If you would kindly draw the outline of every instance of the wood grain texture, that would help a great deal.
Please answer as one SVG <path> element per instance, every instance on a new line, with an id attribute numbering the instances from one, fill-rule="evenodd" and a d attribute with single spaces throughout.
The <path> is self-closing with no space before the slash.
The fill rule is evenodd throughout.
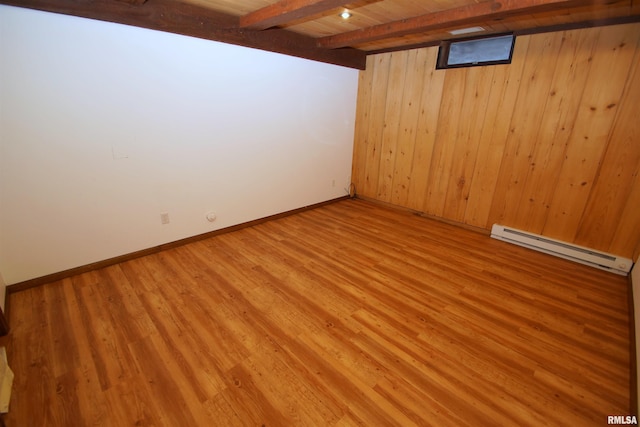
<path id="1" fill-rule="evenodd" d="M 320 47 L 337 48 L 374 41 L 432 31 L 444 28 L 470 26 L 474 25 L 480 21 L 485 22 L 498 21 L 510 16 L 520 16 L 538 12 L 551 12 L 573 7 L 584 6 L 586 2 L 579 0 L 503 0 L 499 1 L 487 1 L 475 3 L 469 3 L 463 6 L 429 13 L 352 31 L 324 37 L 317 40 Z"/>
<path id="2" fill-rule="evenodd" d="M 398 78 L 392 72 L 406 63 L 406 58 L 391 54 L 372 55 L 361 79 L 368 82 L 366 104 L 363 97 L 360 103 L 357 129 L 353 177 L 356 193 L 366 198 L 388 202 L 456 222 L 486 229 L 497 223 L 627 257 L 633 257 L 640 238 L 640 216 L 632 214 L 640 209 L 636 179 L 640 164 L 640 144 L 637 115 L 638 69 L 640 54 L 640 23 L 522 36 L 517 38 L 512 64 L 447 70 L 414 67 Z M 418 49 L 431 59 L 437 54 L 437 47 Z M 418 122 L 413 126 L 415 112 L 405 106 L 419 105 Z M 397 177 L 392 192 L 388 191 L 388 176 Z M 363 140 L 370 147 L 381 147 L 364 154 Z M 399 150 L 386 136 L 397 136 Z M 401 100 L 403 108 L 391 108 L 396 104 L 388 100 Z M 367 116 L 360 114 L 362 109 L 371 113 Z M 414 82 L 424 79 L 420 87 Z M 379 173 L 377 181 L 370 176 Z"/>
<path id="3" fill-rule="evenodd" d="M 240 17 L 239 22 L 240 27 L 252 28 L 260 30 L 279 25 L 296 20 L 306 19 L 311 20 L 313 16 L 348 4 L 352 0 L 281 0 Z"/>
<path id="4" fill-rule="evenodd" d="M 16 375 L 7 425 L 85 426 L 270 425 L 328 426 L 365 425 L 413 426 L 508 425 L 530 426 L 559 425 L 601 426 L 609 414 L 629 414 L 629 320 L 626 278 L 497 241 L 484 235 L 353 198 L 8 295 L 12 332 L 6 337 L 10 364 Z"/>

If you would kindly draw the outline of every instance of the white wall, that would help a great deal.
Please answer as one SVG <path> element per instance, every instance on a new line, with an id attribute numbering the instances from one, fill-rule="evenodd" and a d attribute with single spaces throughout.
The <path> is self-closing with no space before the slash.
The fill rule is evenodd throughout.
<path id="1" fill-rule="evenodd" d="M 358 74 L 356 70 L 245 48 L 137 28 L 0 5 L 0 271 L 8 285 L 345 195 L 350 181 L 353 134 Z M 218 219 L 210 224 L 204 217 L 207 211 L 216 211 Z M 160 212 L 169 212 L 171 224 L 161 225 Z"/>
<path id="2" fill-rule="evenodd" d="M 637 347 L 640 345 L 640 258 L 639 256 L 631 271 L 631 279 L 633 299 L 634 315 L 635 334 L 636 356 L 636 385 L 638 389 L 636 394 L 638 399 L 637 405 L 640 409 L 640 348 Z"/>
<path id="3" fill-rule="evenodd" d="M 0 306 L 4 312 L 5 309 L 6 289 L 6 284 L 2 275 L 1 273 L 0 276 Z"/>

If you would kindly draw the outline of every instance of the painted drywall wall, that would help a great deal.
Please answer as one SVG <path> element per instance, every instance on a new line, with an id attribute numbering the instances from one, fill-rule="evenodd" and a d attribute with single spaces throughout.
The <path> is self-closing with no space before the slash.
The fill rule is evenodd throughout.
<path id="1" fill-rule="evenodd" d="M 358 71 L 282 55 L 154 31 L 0 5 L 0 269 L 8 285 L 346 195 L 350 179 Z M 204 216 L 212 210 L 218 219 L 209 223 Z M 161 224 L 160 214 L 168 212 L 170 224 Z"/>
<path id="2" fill-rule="evenodd" d="M 633 300 L 635 334 L 636 368 L 636 386 L 639 387 L 636 394 L 637 402 L 637 407 L 640 408 L 640 348 L 637 347 L 640 343 L 640 258 L 639 256 L 631 271 L 631 281 Z"/>
<path id="3" fill-rule="evenodd" d="M 1 273 L 0 274 L 0 306 L 4 312 L 5 309 L 6 291 L 6 284 L 3 277 Z"/>

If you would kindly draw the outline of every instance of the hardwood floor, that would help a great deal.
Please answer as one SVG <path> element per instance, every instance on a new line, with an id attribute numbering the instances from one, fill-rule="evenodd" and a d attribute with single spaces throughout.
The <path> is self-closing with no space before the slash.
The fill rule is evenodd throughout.
<path id="1" fill-rule="evenodd" d="M 630 414 L 630 348 L 627 279 L 494 240 L 487 236 L 359 200 L 347 200 L 10 295 L 8 357 L 16 375 L 9 414 L 5 418 L 8 426 L 369 426 L 606 425 L 608 415 Z"/>

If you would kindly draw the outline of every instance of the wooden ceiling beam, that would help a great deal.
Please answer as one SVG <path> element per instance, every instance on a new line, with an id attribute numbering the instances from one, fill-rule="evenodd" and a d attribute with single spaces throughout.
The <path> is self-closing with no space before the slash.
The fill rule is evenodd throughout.
<path id="1" fill-rule="evenodd" d="M 353 0 L 281 0 L 277 2 L 240 17 L 239 24 L 240 28 L 249 28 L 257 30 L 261 30 L 308 17 L 336 8 L 341 7 L 349 3 L 353 2 Z"/>
<path id="2" fill-rule="evenodd" d="M 445 28 L 455 28 L 461 25 L 479 24 L 484 21 L 493 20 L 515 15 L 557 10 L 594 4 L 600 5 L 617 1 L 587 0 L 491 0 L 433 13 L 373 26 L 318 39 L 318 46 L 325 48 L 338 48 L 357 45 L 363 43 Z"/>
<path id="3" fill-rule="evenodd" d="M 568 23 L 534 27 L 530 28 L 525 28 L 513 31 L 514 36 L 522 36 L 526 35 L 565 31 L 614 25 L 621 25 L 631 23 L 636 23 L 640 22 L 640 13 L 635 15 L 609 18 L 599 19 Z M 428 47 L 439 46 L 442 41 L 439 40 L 425 42 L 371 50 L 367 50 L 367 55 L 372 55 L 406 50 L 423 48 Z"/>
<path id="4" fill-rule="evenodd" d="M 147 0 L 119 0 L 117 1 L 122 1 L 129 4 L 136 5 L 140 5 L 144 4 Z"/>
<path id="5" fill-rule="evenodd" d="M 260 31 L 239 27 L 239 19 L 234 16 L 218 12 L 199 6 L 172 0 L 150 0 L 142 4 L 133 5 L 126 1 L 114 0 L 96 0 L 88 1 L 66 0 L 0 0 L 0 4 L 20 7 L 146 28 L 269 51 L 351 68 L 362 69 L 366 68 L 366 52 L 352 48 L 338 49 L 327 49 L 318 47 L 314 38 L 282 29 L 271 29 Z"/>

